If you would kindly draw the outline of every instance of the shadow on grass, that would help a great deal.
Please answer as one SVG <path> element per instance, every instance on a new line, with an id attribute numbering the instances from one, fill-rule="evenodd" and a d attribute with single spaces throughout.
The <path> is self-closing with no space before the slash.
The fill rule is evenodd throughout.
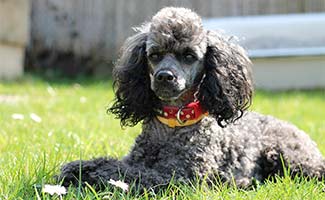
<path id="1" fill-rule="evenodd" d="M 22 83 L 20 84 L 29 83 L 47 83 L 51 85 L 58 86 L 65 86 L 77 84 L 90 86 L 93 85 L 103 84 L 112 85 L 112 77 L 97 77 L 91 76 L 79 75 L 73 78 L 60 75 L 50 75 L 50 76 L 45 74 L 32 72 L 26 72 L 23 77 L 18 78 L 13 80 L 1 80 L 2 85 L 3 84 L 13 84 L 13 83 L 17 84 Z"/>

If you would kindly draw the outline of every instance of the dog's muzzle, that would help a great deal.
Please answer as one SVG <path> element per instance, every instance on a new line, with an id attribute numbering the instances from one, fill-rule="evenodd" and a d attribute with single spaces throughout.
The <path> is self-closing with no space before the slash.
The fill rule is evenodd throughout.
<path id="1" fill-rule="evenodd" d="M 182 94 L 182 92 L 185 88 L 185 80 L 182 79 L 177 76 L 173 71 L 166 69 L 162 69 L 153 74 L 153 80 L 151 88 L 159 98 L 166 100 L 175 98 L 180 97 L 178 96 Z"/>

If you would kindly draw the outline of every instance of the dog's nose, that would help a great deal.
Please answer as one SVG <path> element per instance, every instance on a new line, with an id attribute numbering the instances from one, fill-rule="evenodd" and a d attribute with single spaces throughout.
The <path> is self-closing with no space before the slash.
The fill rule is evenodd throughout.
<path id="1" fill-rule="evenodd" d="M 155 76 L 155 79 L 160 82 L 168 81 L 169 82 L 173 81 L 175 78 L 174 74 L 170 71 L 166 70 L 162 70 L 162 71 L 157 72 Z"/>

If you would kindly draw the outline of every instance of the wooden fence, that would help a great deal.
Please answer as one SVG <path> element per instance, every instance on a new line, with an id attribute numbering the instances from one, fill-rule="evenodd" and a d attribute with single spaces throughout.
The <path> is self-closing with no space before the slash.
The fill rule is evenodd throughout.
<path id="1" fill-rule="evenodd" d="M 48 49 L 63 52 L 69 52 L 74 55 L 85 56 L 92 56 L 101 57 L 111 61 L 115 59 L 119 48 L 127 36 L 133 33 L 131 27 L 139 25 L 145 20 L 149 20 L 153 14 L 163 7 L 168 6 L 181 6 L 191 8 L 203 17 L 234 16 L 276 14 L 314 12 L 325 12 L 325 0 L 181 0 L 77 0 L 32 0 L 32 13 L 30 50 L 35 53 Z"/>

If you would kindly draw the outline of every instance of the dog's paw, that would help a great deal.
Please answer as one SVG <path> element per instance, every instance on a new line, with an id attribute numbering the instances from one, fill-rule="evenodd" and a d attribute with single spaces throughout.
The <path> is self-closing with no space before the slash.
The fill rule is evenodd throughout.
<path id="1" fill-rule="evenodd" d="M 82 177 L 80 172 L 82 172 L 82 161 L 75 161 L 66 164 L 61 167 L 61 173 L 56 177 L 57 181 L 63 185 L 63 186 L 67 187 L 71 185 L 77 186 L 80 182 L 78 181 L 82 181 Z"/>

